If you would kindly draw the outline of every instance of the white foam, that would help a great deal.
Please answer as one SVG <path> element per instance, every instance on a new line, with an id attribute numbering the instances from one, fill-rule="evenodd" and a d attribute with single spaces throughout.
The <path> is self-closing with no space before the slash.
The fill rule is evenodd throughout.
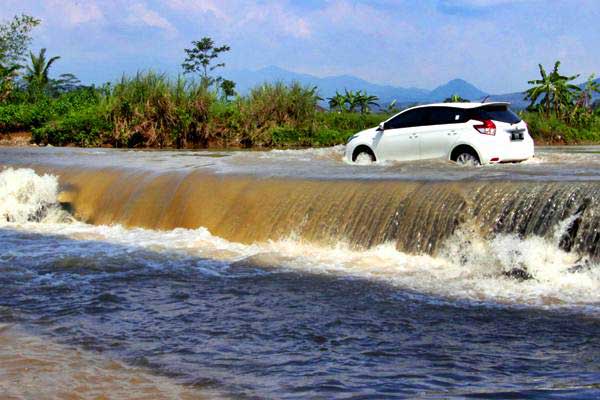
<path id="1" fill-rule="evenodd" d="M 247 245 L 232 242 L 213 236 L 207 229 L 158 231 L 137 228 L 129 229 L 119 226 L 95 226 L 77 222 L 67 223 L 55 218 L 43 218 L 41 223 L 32 222 L 31 214 L 36 216 L 40 207 L 53 208 L 56 203 L 57 182 L 54 176 L 38 176 L 31 170 L 4 170 L 0 176 L 0 210 L 13 222 L 2 222 L 14 230 L 51 236 L 60 233 L 74 242 L 48 250 L 42 246 L 11 249 L 11 257 L 60 257 L 62 252 L 68 252 L 70 256 L 95 260 L 125 254 L 144 264 L 144 256 L 136 250 L 149 250 L 154 253 L 166 255 L 171 262 L 167 265 L 148 259 L 154 268 L 170 268 L 176 265 L 194 265 L 208 273 L 229 273 L 228 269 L 240 262 L 258 267 L 264 272 L 294 271 L 347 278 L 357 278 L 384 283 L 399 288 L 444 299 L 476 301 L 491 304 L 544 307 L 575 307 L 600 313 L 600 265 L 559 249 L 558 240 L 571 221 L 565 221 L 557 227 L 557 233 L 549 238 L 536 237 L 521 238 L 514 235 L 499 235 L 488 240 L 466 225 L 447 240 L 437 256 L 407 254 L 399 251 L 391 244 L 385 244 L 366 250 L 358 250 L 342 242 L 334 247 L 325 247 L 293 237 L 283 240 Z M 520 280 L 508 275 L 515 270 L 521 270 L 532 279 Z M 99 242 L 98 246 L 86 246 L 90 241 Z M 574 270 L 575 264 L 583 267 Z"/>
<path id="2" fill-rule="evenodd" d="M 46 221 L 48 222 L 62 220 L 65 216 L 58 206 L 57 196 L 58 192 L 58 181 L 56 177 L 51 175 L 38 175 L 31 169 L 22 168 L 20 169 L 7 168 L 0 172 L 0 224 L 11 222 L 15 222 L 20 223 L 28 221 Z"/>

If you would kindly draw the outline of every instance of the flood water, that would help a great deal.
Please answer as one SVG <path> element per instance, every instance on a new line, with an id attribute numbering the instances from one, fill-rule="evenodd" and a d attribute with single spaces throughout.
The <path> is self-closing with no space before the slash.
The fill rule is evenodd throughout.
<path id="1" fill-rule="evenodd" d="M 261 152 L 149 151 L 61 148 L 0 148 L 0 325 L 0 397 L 19 398 L 217 398 L 499 398 L 599 398 L 600 387 L 600 147 L 538 149 L 537 157 L 525 163 L 464 169 L 443 161 L 356 166 L 342 162 L 342 148 Z"/>

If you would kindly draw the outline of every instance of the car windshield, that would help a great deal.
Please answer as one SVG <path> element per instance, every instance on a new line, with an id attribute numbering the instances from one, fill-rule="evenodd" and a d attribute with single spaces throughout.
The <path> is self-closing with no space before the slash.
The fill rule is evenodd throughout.
<path id="1" fill-rule="evenodd" d="M 479 119 L 486 119 L 513 124 L 520 122 L 522 119 L 505 105 L 490 105 L 488 106 L 484 106 L 476 109 L 475 112 L 474 118 Z"/>

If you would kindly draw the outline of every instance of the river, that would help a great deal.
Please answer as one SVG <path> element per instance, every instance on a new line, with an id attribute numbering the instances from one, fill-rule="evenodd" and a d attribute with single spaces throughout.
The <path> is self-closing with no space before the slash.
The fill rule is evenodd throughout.
<path id="1" fill-rule="evenodd" d="M 94 397 L 102 394 L 120 398 L 521 398 L 598 398 L 600 389 L 600 147 L 539 148 L 535 158 L 524 163 L 465 168 L 441 160 L 356 166 L 342 161 L 343 148 L 261 151 L 144 151 L 66 148 L 0 148 L 0 324 L 0 393 L 18 398 Z"/>

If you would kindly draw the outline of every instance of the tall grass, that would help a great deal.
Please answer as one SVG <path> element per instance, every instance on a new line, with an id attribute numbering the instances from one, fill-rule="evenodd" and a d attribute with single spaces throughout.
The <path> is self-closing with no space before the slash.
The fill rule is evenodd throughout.
<path id="1" fill-rule="evenodd" d="M 310 144 L 320 129 L 317 118 L 317 106 L 319 99 L 315 88 L 305 87 L 297 83 L 286 85 L 282 83 L 266 84 L 253 88 L 247 96 L 239 96 L 232 101 L 225 101 L 204 86 L 182 78 L 171 80 L 164 75 L 149 71 L 129 77 L 125 76 L 114 85 L 107 85 L 97 91 L 99 101 L 91 102 L 88 106 L 59 117 L 34 130 L 34 140 L 61 145 L 70 142 L 80 145 L 95 145 L 102 144 L 117 147 L 175 147 L 179 148 L 202 147 L 297 145 L 300 136 L 304 145 Z M 82 140 L 86 134 L 90 136 L 86 140 Z"/>

